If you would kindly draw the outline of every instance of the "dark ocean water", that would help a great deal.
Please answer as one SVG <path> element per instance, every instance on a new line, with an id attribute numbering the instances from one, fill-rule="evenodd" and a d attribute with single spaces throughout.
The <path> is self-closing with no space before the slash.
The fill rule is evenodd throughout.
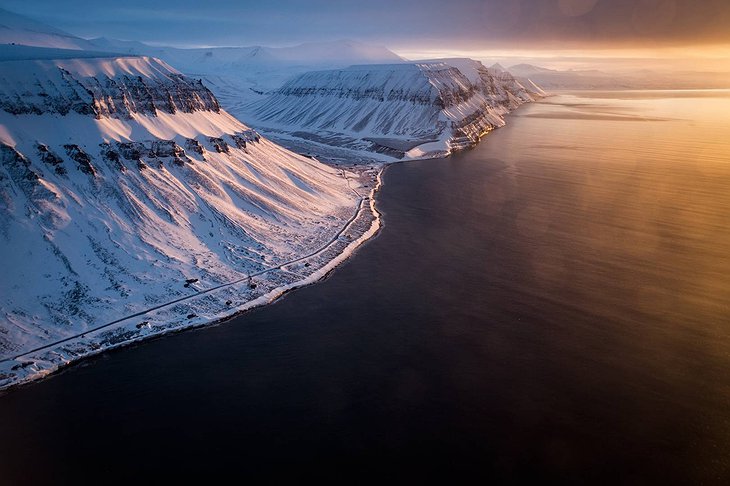
<path id="1" fill-rule="evenodd" d="M 212 478 L 231 473 L 241 481 L 336 479 L 344 483 L 468 479 L 482 483 L 730 484 L 730 92 L 724 91 L 567 93 L 521 109 L 475 149 L 444 160 L 402 163 L 388 168 L 378 203 L 386 224 L 381 234 L 326 280 L 221 326 L 184 333 L 107 354 L 0 397 L 0 484 L 38 484 L 167 478 Z"/>

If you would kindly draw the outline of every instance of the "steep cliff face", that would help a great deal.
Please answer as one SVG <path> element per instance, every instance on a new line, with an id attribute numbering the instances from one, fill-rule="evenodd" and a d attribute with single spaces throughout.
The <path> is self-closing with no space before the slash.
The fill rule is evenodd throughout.
<path id="1" fill-rule="evenodd" d="M 333 158 L 390 160 L 394 158 L 443 156 L 455 149 L 475 143 L 487 131 L 504 124 L 503 115 L 525 102 L 532 101 L 537 93 L 529 91 L 507 73 L 488 69 L 479 62 L 468 59 L 446 60 L 417 63 L 353 66 L 345 69 L 310 72 L 294 78 L 265 99 L 246 106 L 247 116 L 263 131 L 284 144 L 296 149 L 302 140 L 315 143 L 315 153 Z"/>
<path id="2" fill-rule="evenodd" d="M 255 107 L 254 115 L 257 120 L 313 131 L 338 131 L 348 133 L 383 133 L 429 135 L 438 121 L 439 95 L 418 66 L 412 64 L 357 66 L 346 69 L 310 72 L 290 80 L 272 95 Z"/>
<path id="3" fill-rule="evenodd" d="M 157 59 L 142 57 L 129 57 L 93 61 L 75 59 L 63 60 L 10 61 L 4 63 L 6 69 L 0 75 L 0 109 L 13 114 L 56 114 L 65 115 L 71 112 L 92 116 L 130 119 L 133 113 L 155 115 L 159 112 L 173 114 L 179 111 L 186 113 L 197 111 L 220 112 L 220 107 L 214 96 L 200 81 L 185 77 Z M 19 68 L 13 65 L 19 63 Z"/>
<path id="4" fill-rule="evenodd" d="M 315 262 L 295 273 L 277 269 L 281 264 L 314 251 L 333 238 L 356 209 L 358 198 L 341 172 L 276 146 L 225 112 L 207 89 L 161 62 L 151 58 L 90 58 L 55 60 L 0 61 L 0 360 L 51 342 L 227 282 L 243 279 L 244 285 L 224 299 L 209 297 L 194 304 L 178 303 L 156 322 L 114 330 L 86 340 L 86 349 L 122 342 L 189 319 L 209 320 L 235 310 L 240 304 L 316 270 Z M 250 285 L 244 283 L 247 276 L 274 267 Z M 16 371 L 5 375 L 0 365 L 0 384 Z M 58 354 L 51 362 L 64 362 L 67 358 Z"/>

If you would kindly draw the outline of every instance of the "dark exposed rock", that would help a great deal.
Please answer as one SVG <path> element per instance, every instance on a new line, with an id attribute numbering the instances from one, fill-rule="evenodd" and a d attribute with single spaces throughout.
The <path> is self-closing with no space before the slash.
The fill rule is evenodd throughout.
<path id="1" fill-rule="evenodd" d="M 185 145 L 185 149 L 198 154 L 204 157 L 204 153 L 203 146 L 197 140 L 193 139 L 186 139 Z"/>
<path id="2" fill-rule="evenodd" d="M 210 137 L 209 140 L 213 146 L 217 153 L 222 153 L 229 154 L 230 150 L 227 142 L 221 138 L 214 137 Z"/>
<path id="3" fill-rule="evenodd" d="M 220 105 L 214 96 L 201 82 L 176 73 L 159 74 L 153 77 L 132 76 L 127 74 L 115 76 L 86 77 L 72 73 L 58 66 L 58 73 L 41 79 L 21 93 L 0 93 L 0 109 L 13 114 L 33 114 L 54 113 L 64 115 L 73 112 L 98 118 L 105 117 L 128 119 L 134 114 L 143 114 L 155 116 L 159 112 L 167 113 L 205 111 L 220 112 Z"/>
<path id="4" fill-rule="evenodd" d="M 172 164 L 179 166 L 184 166 L 186 162 L 191 164 L 192 160 L 186 154 L 184 149 L 178 145 L 174 140 L 157 140 L 151 142 L 151 148 L 149 152 L 151 157 L 168 157 L 172 158 Z"/>
<path id="5" fill-rule="evenodd" d="M 233 134 L 235 135 L 231 135 L 231 137 L 235 144 L 237 148 L 241 149 L 245 149 L 246 147 L 246 140 L 238 134 Z"/>
<path id="6" fill-rule="evenodd" d="M 52 151 L 44 144 L 37 143 L 36 148 L 39 156 L 43 162 L 53 167 L 55 172 L 59 175 L 65 175 L 67 172 L 63 164 L 63 159 Z"/>
<path id="7" fill-rule="evenodd" d="M 181 157 L 185 156 L 185 152 L 183 148 L 178 145 L 172 140 L 159 140 L 151 142 L 151 151 L 155 156 L 160 157 Z"/>
<path id="8" fill-rule="evenodd" d="M 110 143 L 100 143 L 102 157 L 105 161 L 109 162 L 109 164 L 117 170 L 123 173 L 126 172 L 126 168 L 123 164 L 119 152 L 112 149 Z"/>
<path id="9" fill-rule="evenodd" d="M 231 137 L 237 147 L 241 149 L 245 149 L 247 143 L 256 142 L 260 142 L 260 136 L 255 130 L 249 129 L 242 132 L 238 132 L 234 133 Z"/>
<path id="10" fill-rule="evenodd" d="M 67 155 L 72 159 L 77 162 L 80 170 L 85 173 L 91 175 L 96 175 L 96 170 L 92 164 L 90 156 L 85 152 L 78 145 L 72 144 L 67 144 L 63 146 L 66 151 Z"/>
<path id="11" fill-rule="evenodd" d="M 12 147 L 5 144 L 0 144 L 0 159 L 11 177 L 27 194 L 31 193 L 39 178 L 38 174 L 31 169 L 30 161 Z"/>
<path id="12" fill-rule="evenodd" d="M 402 159 L 405 155 L 405 151 L 396 149 L 371 141 L 369 150 L 373 151 L 373 152 L 385 154 L 392 157 L 396 159 Z"/>
<path id="13" fill-rule="evenodd" d="M 144 157 L 150 157 L 152 154 L 150 150 L 143 143 L 139 142 L 117 142 L 116 145 L 118 151 L 123 158 L 127 160 L 138 160 Z"/>

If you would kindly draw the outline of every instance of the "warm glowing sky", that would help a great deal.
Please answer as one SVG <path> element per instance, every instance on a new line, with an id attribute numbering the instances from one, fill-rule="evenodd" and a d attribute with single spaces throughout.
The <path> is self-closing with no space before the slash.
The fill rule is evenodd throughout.
<path id="1" fill-rule="evenodd" d="M 172 45 L 289 45 L 301 42 L 347 38 L 384 45 L 409 58 L 467 55 L 478 58 L 503 59 L 508 63 L 515 60 L 543 59 L 543 63 L 564 67 L 589 67 L 598 60 L 618 58 L 620 64 L 639 65 L 646 60 L 669 58 L 698 59 L 701 65 L 730 71 L 730 0 L 312 0 L 219 0 L 119 0 L 112 2 L 93 0 L 0 0 L 0 6 L 45 22 L 83 37 L 104 36 Z"/>

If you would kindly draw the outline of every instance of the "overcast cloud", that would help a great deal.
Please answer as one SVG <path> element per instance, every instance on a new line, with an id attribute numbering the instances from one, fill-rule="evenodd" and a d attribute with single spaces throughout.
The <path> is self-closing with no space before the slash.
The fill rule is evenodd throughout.
<path id="1" fill-rule="evenodd" d="M 113 2 L 81 0 L 0 0 L 1 7 L 29 16 L 83 37 L 104 36 L 175 45 L 289 45 L 301 42 L 346 38 L 381 44 L 396 48 L 443 48 L 445 43 L 455 49 L 504 48 L 576 48 L 697 45 L 721 43 L 730 44 L 730 0 L 380 0 L 356 1 L 290 0 L 278 1 L 122 0 Z"/>

